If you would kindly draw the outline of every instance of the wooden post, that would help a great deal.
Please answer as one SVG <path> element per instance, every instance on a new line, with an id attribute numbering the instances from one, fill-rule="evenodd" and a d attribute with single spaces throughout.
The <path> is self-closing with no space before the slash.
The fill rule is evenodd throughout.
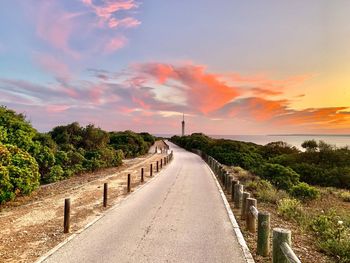
<path id="1" fill-rule="evenodd" d="M 161 159 L 160 162 L 160 167 L 162 170 L 163 164 L 163 159 Z"/>
<path id="2" fill-rule="evenodd" d="M 150 167 L 150 177 L 154 176 L 153 175 L 153 165 L 151 162 Z"/>
<path id="3" fill-rule="evenodd" d="M 158 153 L 158 147 L 156 145 L 155 149 L 155 153 Z"/>
<path id="4" fill-rule="evenodd" d="M 246 192 L 243 192 L 242 199 L 241 215 L 241 219 L 244 220 L 245 220 L 247 213 L 246 207 L 247 209 L 246 202 L 247 198 L 250 198 L 250 193 Z"/>
<path id="5" fill-rule="evenodd" d="M 69 233 L 70 229 L 70 203 L 71 205 L 70 200 L 70 198 L 66 198 L 65 200 L 64 207 L 64 233 Z"/>
<path id="6" fill-rule="evenodd" d="M 246 212 L 247 210 L 246 219 L 246 225 L 249 232 L 254 233 L 256 232 L 256 227 L 257 217 L 253 214 L 251 210 L 251 206 L 253 206 L 257 208 L 257 200 L 253 198 L 247 198 L 246 201 Z"/>
<path id="7" fill-rule="evenodd" d="M 266 257 L 269 255 L 270 237 L 270 213 L 266 212 L 259 212 L 258 215 L 258 227 L 257 250 L 257 254 Z"/>
<path id="8" fill-rule="evenodd" d="M 164 165 L 165 167 L 167 163 L 166 162 L 166 157 L 164 157 Z"/>
<path id="9" fill-rule="evenodd" d="M 103 207 L 107 207 L 108 190 L 108 183 L 104 183 L 103 198 Z"/>
<path id="10" fill-rule="evenodd" d="M 132 175 L 128 174 L 127 183 L 127 192 L 129 193 L 131 190 L 131 176 Z"/>
<path id="11" fill-rule="evenodd" d="M 228 194 L 231 194 L 232 192 L 232 178 L 233 180 L 232 175 L 228 174 L 227 184 L 227 188 L 226 186 Z"/>
<path id="12" fill-rule="evenodd" d="M 141 183 L 145 182 L 144 181 L 144 168 L 141 168 Z"/>
<path id="13" fill-rule="evenodd" d="M 157 161 L 156 166 L 156 171 L 159 172 L 159 161 Z"/>
<path id="14" fill-rule="evenodd" d="M 237 180 L 232 180 L 231 189 L 231 201 L 234 202 L 234 196 L 235 192 L 234 188 L 236 184 L 239 184 L 239 181 Z"/>
<path id="15" fill-rule="evenodd" d="M 242 195 L 244 187 L 244 186 L 240 184 L 236 184 L 234 187 L 234 204 L 235 208 L 241 208 L 242 199 Z"/>
<path id="16" fill-rule="evenodd" d="M 272 258 L 272 262 L 275 263 L 289 263 L 288 259 L 285 256 L 281 248 L 281 245 L 285 242 L 289 245 L 291 245 L 291 231 L 289 230 L 284 229 L 280 228 L 274 228 L 273 231 L 273 243 L 272 254 L 273 252 Z"/>

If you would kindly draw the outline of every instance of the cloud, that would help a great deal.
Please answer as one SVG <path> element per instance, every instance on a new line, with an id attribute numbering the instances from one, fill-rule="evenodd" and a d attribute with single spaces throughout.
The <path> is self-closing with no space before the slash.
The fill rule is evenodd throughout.
<path id="1" fill-rule="evenodd" d="M 109 19 L 108 24 L 109 27 L 112 28 L 122 27 L 127 28 L 131 28 L 139 26 L 141 23 L 140 21 L 132 17 L 128 17 L 119 20 L 113 17 L 114 18 Z"/>
<path id="2" fill-rule="evenodd" d="M 243 132 L 245 127 L 257 132 L 262 131 L 272 133 L 281 131 L 300 132 L 344 131 L 350 127 L 350 107 L 326 107 L 303 109 L 294 109 L 291 99 L 283 98 L 283 93 L 271 90 L 270 87 L 275 85 L 273 79 L 269 80 L 264 76 L 264 82 L 272 84 L 267 87 L 256 87 L 257 81 L 256 76 L 252 76 L 252 83 L 249 82 L 249 76 L 244 76 L 244 87 L 240 86 L 232 80 L 228 80 L 225 75 L 209 71 L 205 66 L 193 63 L 142 63 L 134 64 L 119 72 L 111 72 L 95 69 L 87 69 L 95 78 L 88 80 L 75 80 L 65 66 L 53 57 L 44 55 L 36 57 L 41 64 L 57 75 L 56 83 L 38 84 L 27 81 L 10 79 L 0 79 L 0 102 L 20 110 L 27 109 L 30 115 L 34 114 L 36 119 L 46 119 L 53 115 L 60 121 L 68 120 L 72 121 L 93 122 L 111 127 L 112 123 L 118 126 L 117 120 L 122 122 L 124 126 L 141 128 L 146 127 L 152 128 L 163 121 L 168 123 L 168 127 L 161 127 L 165 130 L 176 126 L 182 112 L 186 113 L 191 119 L 193 129 L 213 129 L 209 127 L 215 122 L 215 127 L 227 133 L 236 128 Z M 294 81 L 275 80 L 284 91 Z M 238 73 L 231 73 L 236 75 L 236 79 L 240 78 Z M 66 78 L 66 82 L 59 81 Z M 235 123 L 240 126 L 235 128 Z"/>
<path id="3" fill-rule="evenodd" d="M 34 60 L 40 65 L 42 69 L 50 73 L 51 73 L 60 81 L 69 82 L 72 78 L 72 74 L 69 68 L 69 66 L 62 61 L 56 56 L 44 53 L 38 53 L 34 56 Z"/>
<path id="4" fill-rule="evenodd" d="M 190 104 L 194 111 L 200 112 L 206 114 L 223 106 L 239 95 L 239 89 L 226 83 L 215 74 L 206 72 L 206 68 L 204 66 L 191 64 L 183 65 L 173 65 L 158 63 L 149 63 L 145 64 L 134 65 L 134 67 L 139 74 L 155 79 L 160 84 L 165 84 L 168 82 L 175 81 L 179 83 L 180 88 L 186 97 L 188 106 Z"/>
<path id="5" fill-rule="evenodd" d="M 121 36 L 122 37 L 116 37 L 108 40 L 108 42 L 106 43 L 104 51 L 107 53 L 112 53 L 124 47 L 127 43 L 127 39 L 125 37 Z"/>
<path id="6" fill-rule="evenodd" d="M 98 4 L 96 4 L 90 0 L 81 0 L 85 5 L 90 8 L 99 19 L 99 24 L 102 26 L 106 25 L 111 28 L 122 27 L 130 28 L 131 27 L 136 27 L 142 23 L 136 19 L 132 17 L 127 17 L 122 19 L 118 19 L 114 16 L 119 12 L 125 10 L 130 10 L 138 8 L 138 4 L 133 0 L 122 0 L 102 1 Z"/>
<path id="7" fill-rule="evenodd" d="M 82 0 L 79 8 L 72 8 L 73 5 L 64 5 L 62 1 L 52 0 L 46 1 L 38 1 L 31 4 L 36 8 L 37 16 L 33 18 L 35 22 L 37 36 L 51 46 L 54 50 L 62 52 L 67 55 L 76 60 L 80 59 L 85 56 L 91 56 L 102 52 L 109 53 L 114 52 L 125 46 L 128 41 L 125 35 L 125 30 L 121 31 L 116 29 L 122 28 L 125 29 L 138 27 L 142 23 L 134 17 L 130 10 L 138 9 L 138 4 L 132 0 L 106 0 L 96 1 Z M 125 15 L 121 19 L 120 15 Z"/>

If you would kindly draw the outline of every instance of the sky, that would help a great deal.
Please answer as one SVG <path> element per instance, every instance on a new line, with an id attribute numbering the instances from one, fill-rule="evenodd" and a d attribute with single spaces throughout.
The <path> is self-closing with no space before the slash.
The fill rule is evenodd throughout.
<path id="1" fill-rule="evenodd" d="M 48 131 L 54 127 L 77 121 L 82 125 L 93 124 L 107 130 L 124 130 L 145 131 L 155 134 L 180 134 L 183 112 L 186 119 L 186 133 L 199 132 L 224 135 L 247 134 L 317 133 L 336 134 L 350 133 L 350 1 L 346 0 L 278 0 L 253 0 L 247 1 L 227 0 L 1 0 L 0 8 L 0 104 L 25 114 L 34 127 L 41 131 Z"/>

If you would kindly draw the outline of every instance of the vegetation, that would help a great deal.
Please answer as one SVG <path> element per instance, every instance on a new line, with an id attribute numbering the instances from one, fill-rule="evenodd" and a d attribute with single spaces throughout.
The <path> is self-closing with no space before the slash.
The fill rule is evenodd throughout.
<path id="1" fill-rule="evenodd" d="M 5 107 L 0 107 L 0 204 L 19 195 L 29 194 L 41 184 L 58 181 L 80 173 L 94 171 L 103 168 L 111 167 L 120 165 L 124 157 L 129 158 L 138 156 L 147 153 L 150 146 L 154 143 L 155 139 L 152 135 L 145 133 L 138 134 L 131 131 L 119 132 L 108 132 L 96 127 L 92 124 L 82 127 L 76 122 L 63 126 L 57 126 L 47 133 L 40 133 L 32 127 L 23 114 L 19 114 Z"/>
<path id="2" fill-rule="evenodd" d="M 279 189 L 283 189 L 290 192 L 294 186 L 300 185 L 294 191 L 298 196 L 299 190 L 309 191 L 308 196 L 300 196 L 307 199 L 317 197 L 312 188 L 305 187 L 305 184 L 299 185 L 300 182 L 313 185 L 328 186 L 350 189 L 350 149 L 346 148 L 337 148 L 322 141 L 318 142 L 312 140 L 304 142 L 302 146 L 306 151 L 301 151 L 296 148 L 291 146 L 284 142 L 273 142 L 263 146 L 252 143 L 238 141 L 219 139 L 214 139 L 200 133 L 195 133 L 191 135 L 182 137 L 176 136 L 171 138 L 172 141 L 182 147 L 189 150 L 196 149 L 200 150 L 213 157 L 223 164 L 233 166 L 239 166 L 269 181 Z"/>

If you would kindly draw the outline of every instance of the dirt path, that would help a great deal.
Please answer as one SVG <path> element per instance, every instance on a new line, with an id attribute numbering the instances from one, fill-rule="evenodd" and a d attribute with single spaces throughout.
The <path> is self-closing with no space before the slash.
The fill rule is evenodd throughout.
<path id="1" fill-rule="evenodd" d="M 102 208 L 102 199 L 103 183 L 108 182 L 108 190 L 109 206 L 113 205 L 120 201 L 126 194 L 126 182 L 127 174 L 132 174 L 133 187 L 140 185 L 140 171 L 142 167 L 145 169 L 145 182 L 150 179 L 149 174 L 150 164 L 155 162 L 165 156 L 165 154 L 149 154 L 142 157 L 123 161 L 123 166 L 108 169 L 96 173 L 77 176 L 71 178 L 63 181 L 42 187 L 29 197 L 18 198 L 15 202 L 12 202 L 3 207 L 0 213 L 0 224 L 1 228 L 0 237 L 0 262 L 33 262 L 37 258 L 48 251 L 69 236 L 69 234 L 63 234 L 63 204 L 65 198 L 71 198 L 71 233 L 76 232 L 102 213 L 106 208 Z"/>

